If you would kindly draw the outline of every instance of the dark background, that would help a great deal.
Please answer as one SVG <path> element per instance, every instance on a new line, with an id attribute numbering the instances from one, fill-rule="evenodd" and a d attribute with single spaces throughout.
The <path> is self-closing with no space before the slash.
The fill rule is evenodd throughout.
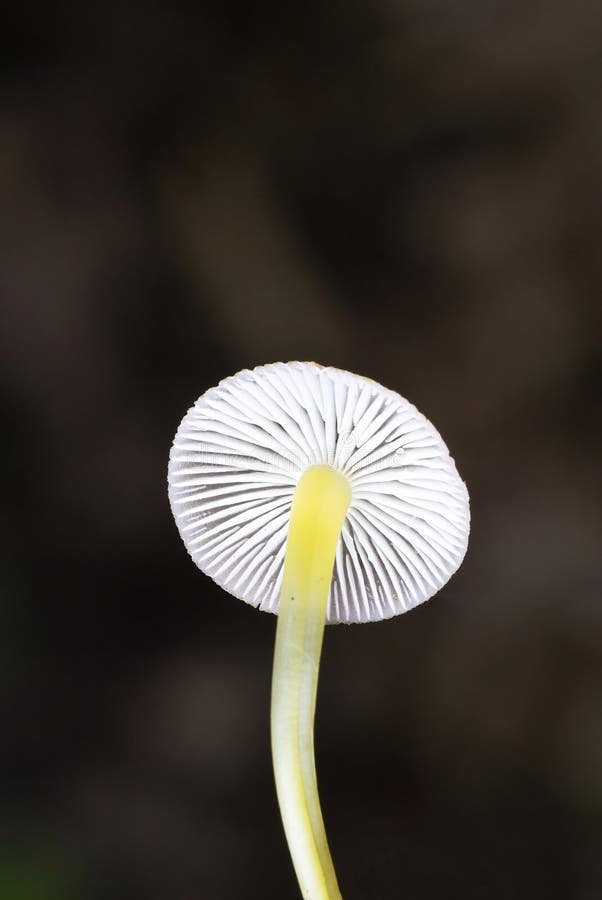
<path id="1" fill-rule="evenodd" d="M 285 3 L 58 3 L 47 6 L 10 4 L 4 11 L 0 41 L 0 322 L 3 501 L 0 614 L 0 900 L 220 900 L 298 896 L 273 790 L 269 745 L 269 685 L 275 620 L 225 595 L 192 565 L 177 534 L 167 502 L 166 467 L 170 442 L 183 413 L 204 390 L 241 368 L 278 360 L 313 359 L 371 376 L 408 397 L 440 428 L 470 489 L 473 519 L 470 549 L 461 570 L 434 600 L 408 615 L 379 625 L 327 629 L 317 723 L 317 764 L 331 845 L 345 899 L 593 900 L 602 896 L 602 662 L 600 429 L 602 242 L 602 6 L 599 1 L 393 0 Z"/>

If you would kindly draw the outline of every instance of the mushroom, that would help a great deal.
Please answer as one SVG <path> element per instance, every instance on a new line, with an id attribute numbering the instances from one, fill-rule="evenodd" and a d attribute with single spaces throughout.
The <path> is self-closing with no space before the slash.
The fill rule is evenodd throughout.
<path id="1" fill-rule="evenodd" d="M 310 362 L 273 363 L 237 373 L 202 395 L 180 423 L 171 451 L 168 474 L 170 503 L 180 534 L 194 562 L 228 592 L 252 605 L 278 615 L 272 683 L 271 732 L 276 789 L 286 836 L 302 895 L 310 900 L 341 898 L 327 842 L 316 782 L 313 731 L 319 663 L 325 624 L 380 621 L 407 611 L 434 595 L 459 567 L 467 548 L 470 516 L 467 490 L 439 433 L 417 409 L 400 395 L 367 378 Z"/>

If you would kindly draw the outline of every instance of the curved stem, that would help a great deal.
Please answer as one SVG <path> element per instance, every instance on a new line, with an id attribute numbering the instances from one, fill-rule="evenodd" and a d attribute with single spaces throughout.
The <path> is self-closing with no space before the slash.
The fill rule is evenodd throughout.
<path id="1" fill-rule="evenodd" d="M 284 827 L 302 895 L 307 900 L 340 900 L 341 896 L 327 842 L 318 794 L 314 756 L 313 727 L 319 666 L 327 604 L 337 544 L 351 498 L 350 486 L 345 477 L 330 467 L 321 465 L 309 468 L 300 479 L 292 503 L 276 636 L 272 688 L 272 753 L 277 792 Z"/>

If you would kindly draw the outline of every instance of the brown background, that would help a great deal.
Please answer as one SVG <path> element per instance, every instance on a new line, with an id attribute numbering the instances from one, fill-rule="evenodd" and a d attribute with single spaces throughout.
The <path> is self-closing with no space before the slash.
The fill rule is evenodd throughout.
<path id="1" fill-rule="evenodd" d="M 189 562 L 166 504 L 166 462 L 172 436 L 183 413 L 203 390 L 240 368 L 277 360 L 312 359 L 369 375 L 405 395 L 432 419 L 447 441 L 472 494 L 473 532 L 464 567 L 436 599 L 408 615 L 380 625 L 328 629 L 318 710 L 318 767 L 331 844 L 345 898 L 589 900 L 602 896 L 602 661 L 600 428 L 602 243 L 602 7 L 597 0 L 497 0 L 258 3 L 56 2 L 47 8 L 9 4 L 0 33 L 0 347 L 5 521 L 0 552 L 1 899 L 219 900 L 297 896 L 276 806 L 269 758 L 269 686 L 274 620 L 224 595 Z"/>

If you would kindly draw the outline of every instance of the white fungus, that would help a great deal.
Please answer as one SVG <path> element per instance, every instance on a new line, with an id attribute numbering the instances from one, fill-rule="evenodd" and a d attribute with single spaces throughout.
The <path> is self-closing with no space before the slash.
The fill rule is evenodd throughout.
<path id="1" fill-rule="evenodd" d="M 470 520 L 467 490 L 439 433 L 413 405 L 396 393 L 365 377 L 309 362 L 277 363 L 239 372 L 203 394 L 185 416 L 173 442 L 169 465 L 169 498 L 180 534 L 194 562 L 228 592 L 263 611 L 278 612 L 291 501 L 300 476 L 310 465 L 330 465 L 348 478 L 353 494 L 337 549 L 326 617 L 328 623 L 349 623 L 382 620 L 406 611 L 434 595 L 459 567 L 467 549 Z"/>

